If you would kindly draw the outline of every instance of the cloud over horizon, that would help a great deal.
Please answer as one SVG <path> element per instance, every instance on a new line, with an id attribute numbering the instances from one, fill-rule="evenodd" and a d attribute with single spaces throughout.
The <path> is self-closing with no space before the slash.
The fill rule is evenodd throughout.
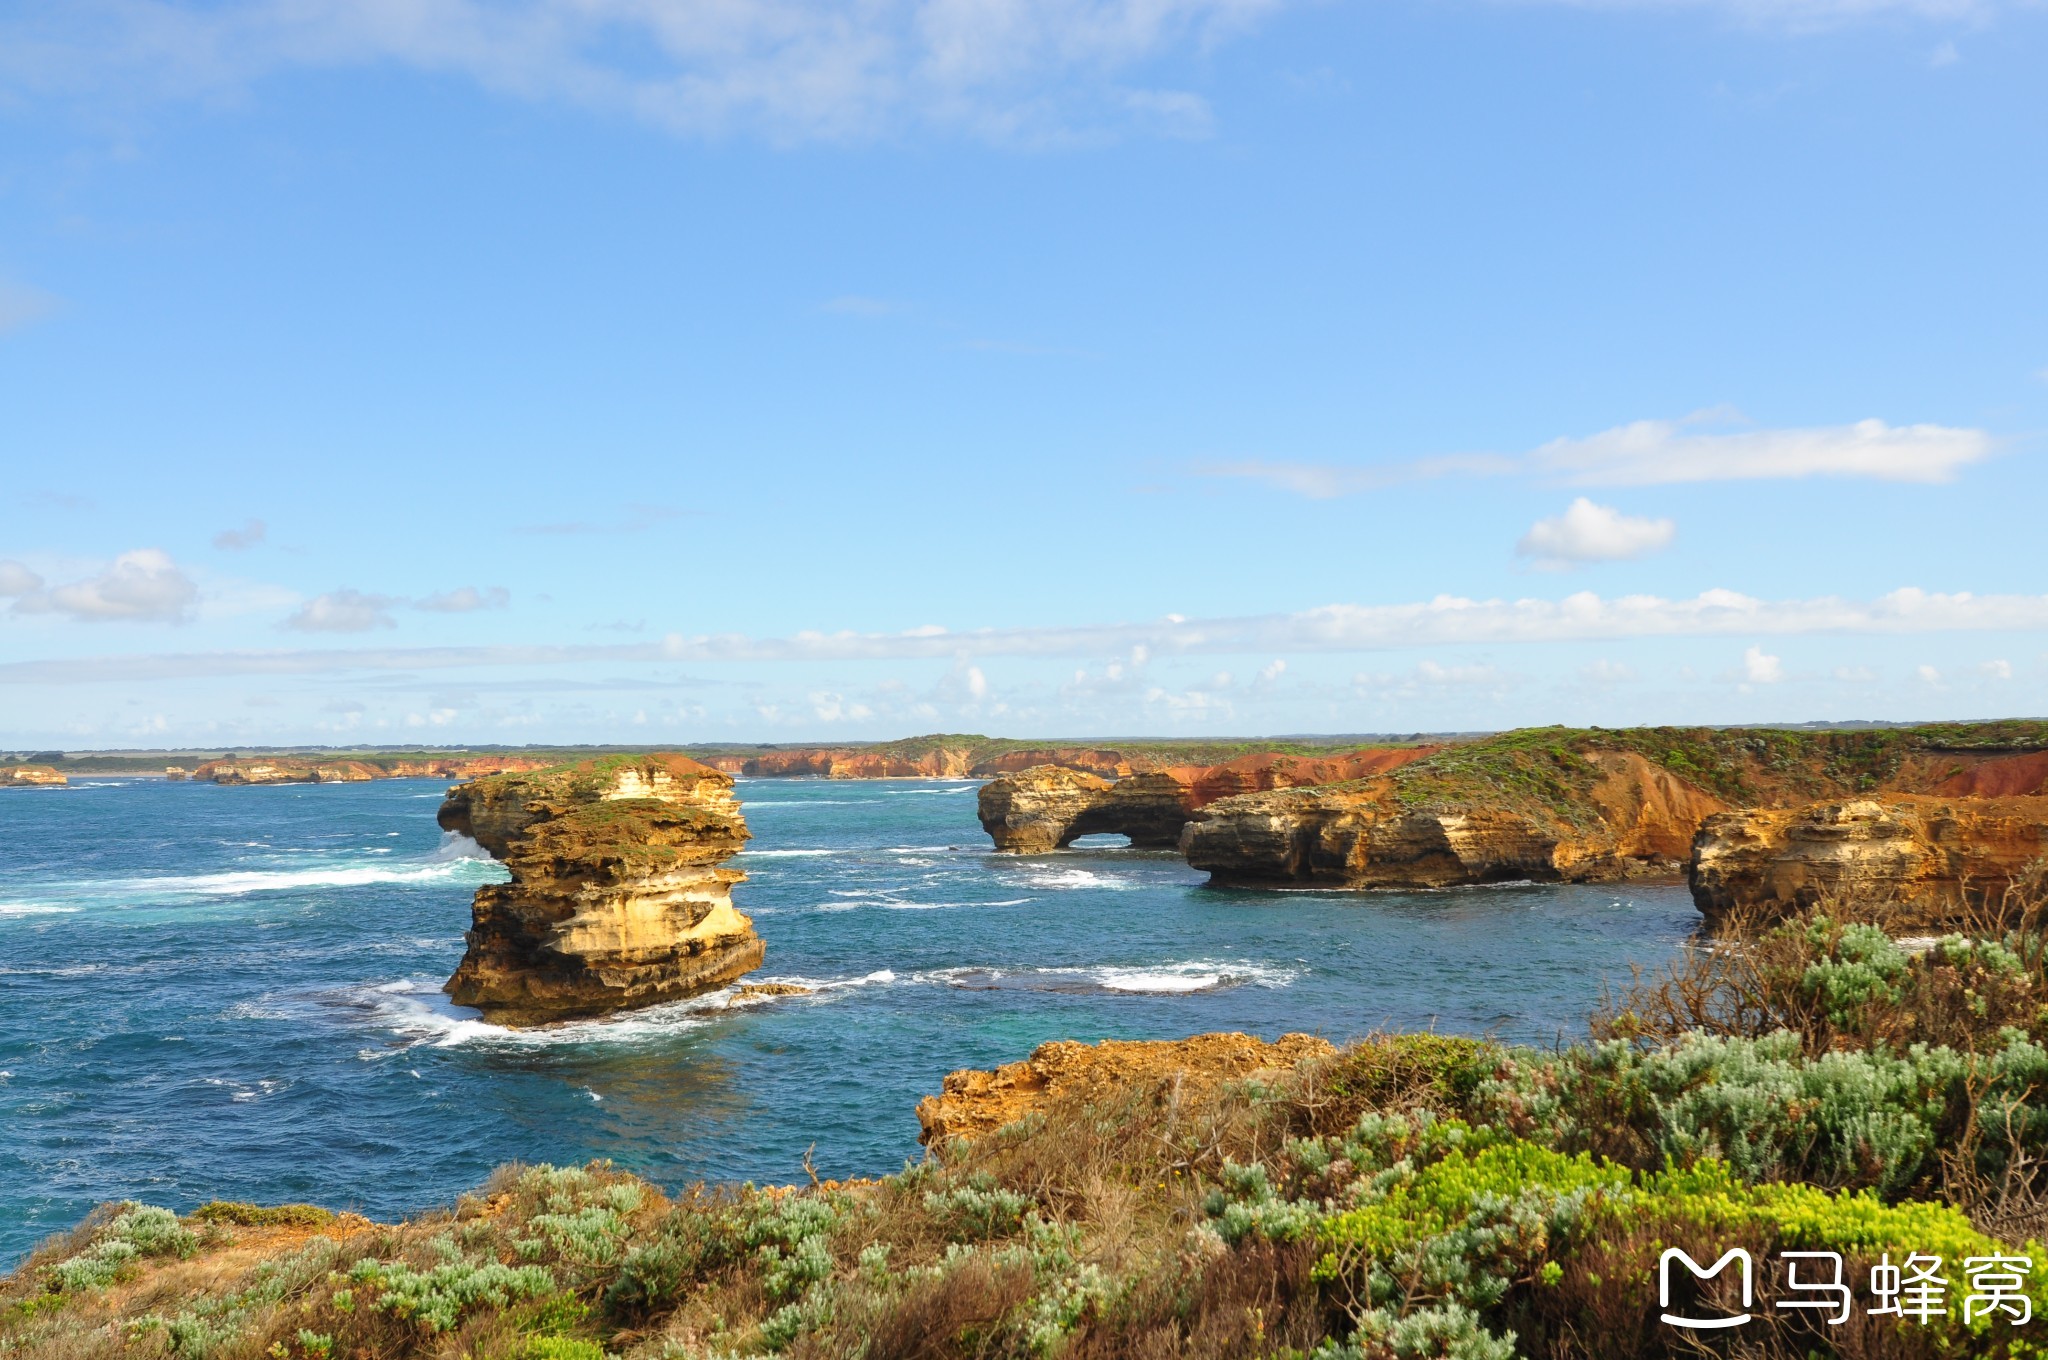
<path id="1" fill-rule="evenodd" d="M 1337 604 L 1298 612 L 1209 619 L 1171 617 L 1140 623 L 952 631 L 928 625 L 897 633 L 805 632 L 785 637 L 670 633 L 659 642 L 619 644 L 534 644 L 227 651 L 0 662 L 0 683 L 58 683 L 239 675 L 330 674 L 361 671 L 612 663 L 755 663 L 995 658 L 1076 658 L 1367 652 L 1422 646 L 1474 644 L 1508 645 L 1660 638 L 1837 634 L 1902 635 L 1967 631 L 2048 631 L 2048 595 L 1940 593 L 1905 587 L 1866 601 L 1831 596 L 1771 601 L 1717 588 L 1688 599 L 1579 592 L 1557 599 L 1481 600 L 1452 596 L 1392 605 Z M 398 600 L 339 590 L 310 603 L 329 623 L 312 631 L 369 631 Z"/>

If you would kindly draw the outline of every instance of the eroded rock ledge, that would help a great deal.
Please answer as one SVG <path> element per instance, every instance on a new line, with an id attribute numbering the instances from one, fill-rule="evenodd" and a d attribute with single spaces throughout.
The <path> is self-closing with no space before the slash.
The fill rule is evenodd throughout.
<path id="1" fill-rule="evenodd" d="M 68 776 L 48 766 L 23 764 L 25 765 L 0 766 L 0 787 L 64 786 L 68 784 Z"/>
<path id="2" fill-rule="evenodd" d="M 1842 903 L 1893 908 L 1893 926 L 1939 928 L 1952 922 L 1968 903 L 1997 898 L 2048 851 L 2048 796 L 1961 798 L 1893 794 L 1879 798 L 1817 803 L 1795 808 L 1728 811 L 1706 819 L 1696 839 L 1688 880 L 1696 903 L 1711 923 L 1719 925 L 1736 913 L 1757 913 L 1766 919 L 1804 908 Z"/>
<path id="3" fill-rule="evenodd" d="M 1239 1032 L 1203 1034 L 1175 1041 L 1054 1041 L 1041 1045 L 1026 1060 L 987 1070 L 971 1069 L 952 1072 L 944 1080 L 941 1094 L 923 1098 L 915 1109 L 921 1126 L 920 1142 L 929 1146 L 954 1138 L 980 1137 L 1066 1096 L 1120 1102 L 1136 1099 L 1181 1100 L 1193 1105 L 1223 1082 L 1244 1079 L 1264 1071 L 1289 1069 L 1303 1060 L 1330 1055 L 1336 1050 L 1323 1039 L 1291 1032 L 1270 1043 Z"/>
<path id="4" fill-rule="evenodd" d="M 1124 834 L 1137 847 L 1172 848 L 1180 843 L 1182 831 L 1196 810 L 1220 799 L 1255 791 L 1324 784 L 1382 773 L 1431 754 L 1437 747 L 1369 748 L 1323 759 L 1276 753 L 1255 754 L 1213 766 L 1179 766 L 1148 772 L 1128 772 L 1113 780 L 1059 763 L 1042 764 L 994 778 L 979 791 L 978 817 L 1000 852 L 1039 854 L 1066 847 L 1081 836 L 1100 833 Z"/>
<path id="5" fill-rule="evenodd" d="M 746 875 L 720 866 L 750 838 L 727 775 L 682 756 L 646 755 L 611 757 L 476 780 L 450 790 L 437 816 L 442 827 L 472 837 L 511 871 L 512 881 L 477 890 L 467 952 L 445 988 L 457 1003 L 477 1007 L 494 1023 L 527 1026 L 671 1001 L 727 984 L 762 963 L 763 947 L 748 918 L 733 907 L 729 890 Z"/>

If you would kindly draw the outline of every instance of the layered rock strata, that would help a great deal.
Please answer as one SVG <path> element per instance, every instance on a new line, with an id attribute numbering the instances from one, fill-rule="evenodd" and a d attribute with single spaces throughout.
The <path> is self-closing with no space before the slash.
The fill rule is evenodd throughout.
<path id="1" fill-rule="evenodd" d="M 1101 833 L 1126 834 L 1134 846 L 1169 848 L 1179 845 L 1183 829 L 1196 810 L 1218 800 L 1252 791 L 1324 784 L 1392 770 L 1429 754 L 1433 747 L 1372 748 L 1323 759 L 1264 752 L 1212 766 L 1178 766 L 1146 772 L 1128 772 L 1113 780 L 1059 763 L 1042 764 L 994 778 L 979 791 L 978 817 L 1000 852 L 1036 854 L 1063 848 L 1082 836 Z"/>
<path id="2" fill-rule="evenodd" d="M 51 767 L 38 765 L 0 766 L 0 787 L 66 786 L 69 777 Z"/>
<path id="3" fill-rule="evenodd" d="M 1179 843 L 1191 866 L 1209 872 L 1216 883 L 1255 886 L 1309 883 L 1362 887 L 1414 888 L 1513 881 L 1589 881 L 1677 875 L 1684 868 L 1695 827 L 1728 804 L 1631 752 L 1603 752 L 1587 757 L 1586 786 L 1578 802 L 1554 808 L 1520 806 L 1478 798 L 1448 806 L 1417 806 L 1404 799 L 1402 785 L 1385 779 L 1245 795 L 1217 801 L 1195 811 Z"/>
<path id="4" fill-rule="evenodd" d="M 1132 775 L 1114 782 L 1089 773 L 1054 765 L 1042 765 L 990 781 L 978 793 L 977 816 L 1000 852 L 1029 854 L 1046 853 L 1066 846 L 1081 836 L 1107 832 L 1127 835 L 1134 846 L 1174 847 L 1190 810 L 1188 788 L 1166 774 Z"/>
<path id="5" fill-rule="evenodd" d="M 973 1140 L 1060 1100 L 1122 1105 L 1133 1100 L 1185 1101 L 1191 1105 L 1223 1083 L 1289 1067 L 1336 1051 L 1326 1040 L 1303 1034 L 1287 1034 L 1272 1042 L 1235 1032 L 1206 1034 L 1175 1041 L 1106 1041 L 1093 1045 L 1072 1040 L 1043 1043 L 1028 1059 L 989 1070 L 961 1070 L 944 1077 L 941 1094 L 923 1098 L 915 1109 L 921 1126 L 920 1141 L 930 1147 L 958 1137 Z"/>
<path id="6" fill-rule="evenodd" d="M 476 891 L 467 952 L 445 988 L 456 1003 L 478 1007 L 492 1022 L 522 1027 L 671 1001 L 725 985 L 762 963 L 763 947 L 749 918 L 734 908 L 729 893 L 746 875 L 722 866 L 750 838 L 728 775 L 678 755 L 612 757 L 477 780 L 450 789 L 437 817 L 443 828 L 472 837 L 511 871 L 512 880 Z"/>
<path id="7" fill-rule="evenodd" d="M 1819 803 L 1795 808 L 1728 811 L 1706 819 L 1696 837 L 1688 879 L 1697 907 L 1716 925 L 1735 913 L 1773 917 L 1804 908 L 1840 903 L 1891 908 L 1897 926 L 1932 928 L 1948 923 L 1969 903 L 1996 898 L 2048 852 L 2048 796 L 1945 798 L 1937 796 L 1891 795 L 1881 798 Z"/>

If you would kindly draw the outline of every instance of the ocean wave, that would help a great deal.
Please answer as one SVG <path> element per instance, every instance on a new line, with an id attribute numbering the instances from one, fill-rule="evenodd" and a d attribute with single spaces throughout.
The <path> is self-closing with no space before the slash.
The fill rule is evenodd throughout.
<path id="1" fill-rule="evenodd" d="M 1198 960 L 1154 965 L 1109 965 L 1029 968 L 973 967 L 942 969 L 919 975 L 919 980 L 964 990 L 1031 991 L 1077 994 L 1182 995 L 1229 990 L 1246 986 L 1277 989 L 1290 985 L 1300 974 L 1296 969 L 1239 961 Z"/>
<path id="2" fill-rule="evenodd" d="M 80 907 L 37 902 L 0 902 L 0 918 L 26 917 L 53 914 L 64 914 L 78 912 Z"/>
<path id="3" fill-rule="evenodd" d="M 975 792 L 979 789 L 979 784 L 970 784 L 965 786 L 934 789 L 892 789 L 884 791 L 885 796 L 940 796 L 957 795 Z"/>
<path id="4" fill-rule="evenodd" d="M 1005 877 L 1022 880 L 1020 886 L 1061 890 L 1097 889 L 1119 891 L 1139 888 L 1141 884 L 1130 878 L 1077 867 L 1043 867 L 1025 869 Z"/>
<path id="5" fill-rule="evenodd" d="M 811 848 L 791 849 L 743 850 L 739 855 L 750 858 L 789 857 L 823 857 L 846 853 L 835 849 Z"/>

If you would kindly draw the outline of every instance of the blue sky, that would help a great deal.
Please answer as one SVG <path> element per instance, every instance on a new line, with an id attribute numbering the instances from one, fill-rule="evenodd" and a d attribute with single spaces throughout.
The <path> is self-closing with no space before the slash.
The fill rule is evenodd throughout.
<path id="1" fill-rule="evenodd" d="M 720 0 L 37 2 L 0 11 L 0 747 L 382 742 L 821 740 L 965 729 L 1020 736 L 1474 730 L 1524 724 L 1968 717 L 2048 712 L 2048 475 L 2048 7 L 1987 1 L 1289 3 L 1285 0 Z"/>

